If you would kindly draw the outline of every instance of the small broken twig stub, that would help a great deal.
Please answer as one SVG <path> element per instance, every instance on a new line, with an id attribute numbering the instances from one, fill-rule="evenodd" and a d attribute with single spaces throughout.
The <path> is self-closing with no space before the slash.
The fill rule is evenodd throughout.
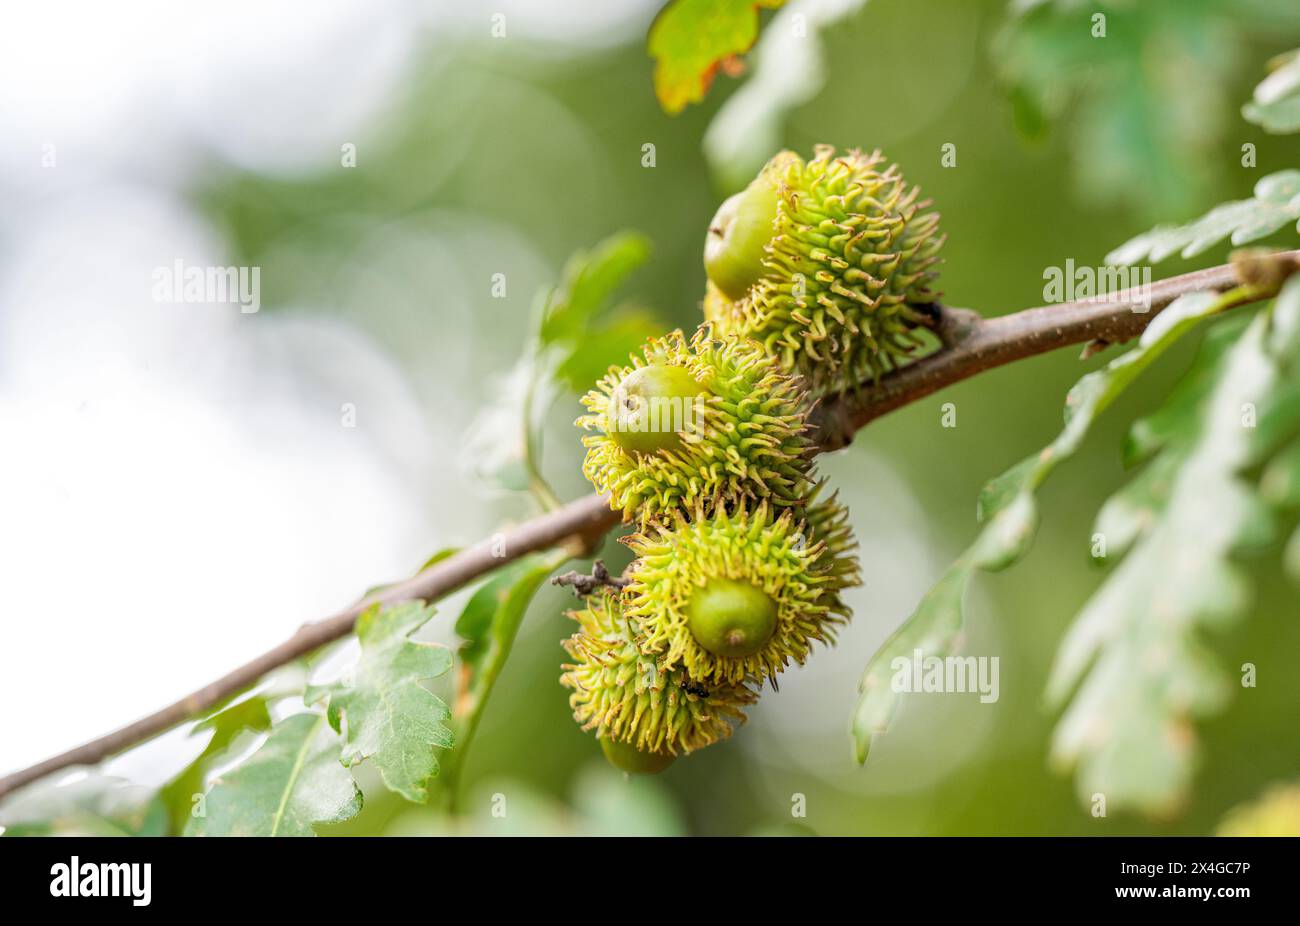
<path id="1" fill-rule="evenodd" d="M 596 559 L 589 575 L 573 571 L 551 578 L 551 584 L 563 587 L 571 587 L 577 597 L 588 597 L 601 587 L 621 589 L 627 586 L 630 580 L 620 576 L 611 575 L 602 560 Z"/>

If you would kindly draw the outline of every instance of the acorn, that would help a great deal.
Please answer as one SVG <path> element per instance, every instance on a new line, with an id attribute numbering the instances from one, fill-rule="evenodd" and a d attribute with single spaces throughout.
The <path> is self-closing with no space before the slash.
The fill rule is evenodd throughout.
<path id="1" fill-rule="evenodd" d="M 574 662 L 564 665 L 560 684 L 571 689 L 570 706 L 583 730 L 595 730 L 607 759 L 625 771 L 650 772 L 662 770 L 674 758 L 731 736 L 733 722 L 744 722 L 743 709 L 757 700 L 757 694 L 743 684 L 706 685 L 692 678 L 681 668 L 667 668 L 659 658 L 638 646 L 636 621 L 626 611 L 626 596 L 607 587 L 590 596 L 585 607 L 568 613 L 581 627 L 564 645 Z"/>
<path id="2" fill-rule="evenodd" d="M 614 368 L 581 400 L 588 411 L 576 424 L 591 432 L 583 440 L 587 452 L 582 471 L 600 492 L 610 494 L 612 509 L 621 510 L 625 521 L 647 525 L 681 507 L 694 508 L 718 503 L 766 499 L 778 508 L 800 504 L 813 450 L 808 424 L 809 402 L 802 381 L 785 373 L 757 344 L 735 338 L 716 340 L 705 325 L 688 342 L 680 330 L 648 342 L 640 357 L 633 357 L 631 367 Z"/>
<path id="3" fill-rule="evenodd" d="M 704 259 L 706 274 L 718 291 L 728 300 L 741 300 L 764 273 L 762 264 L 767 243 L 774 237 L 779 195 L 779 172 L 799 157 L 788 150 L 770 161 L 745 190 L 735 194 L 722 203 L 710 224 L 705 242 Z"/>
<path id="4" fill-rule="evenodd" d="M 617 741 L 602 737 L 599 741 L 603 753 L 610 764 L 622 771 L 632 774 L 656 774 L 663 771 L 676 760 L 676 756 L 669 753 L 654 751 L 643 751 L 629 743 Z"/>
<path id="5" fill-rule="evenodd" d="M 859 580 L 841 507 L 831 499 L 813 504 L 806 513 L 789 508 L 779 511 L 769 504 L 723 506 L 709 514 L 697 512 L 624 539 L 637 557 L 626 572 L 625 611 L 635 622 L 638 642 L 644 651 L 660 655 L 664 666 L 683 669 L 704 684 L 736 684 L 773 678 L 791 662 L 804 663 L 815 641 L 833 642 L 835 628 L 850 615 L 840 595 Z"/>
<path id="6" fill-rule="evenodd" d="M 786 369 L 804 375 L 815 398 L 860 386 L 893 368 L 927 342 L 918 333 L 930 317 L 921 307 L 937 301 L 932 285 L 943 236 L 938 233 L 939 214 L 926 211 L 929 204 L 878 151 L 867 155 L 855 149 L 837 157 L 833 147 L 822 145 L 807 163 L 791 151 L 778 154 L 745 191 L 727 200 L 709 225 L 704 258 L 709 279 L 702 308 L 720 334 L 733 334 L 760 342 Z"/>
<path id="7" fill-rule="evenodd" d="M 759 651 L 770 639 L 777 626 L 777 602 L 758 585 L 748 581 L 714 577 L 709 579 L 690 596 L 685 608 L 688 626 L 693 637 L 706 650 L 718 657 L 737 658 L 749 656 Z"/>
<path id="8" fill-rule="evenodd" d="M 610 398 L 606 413 L 606 432 L 618 446 L 629 453 L 652 454 L 662 451 L 679 451 L 682 445 L 681 432 L 670 427 L 651 427 L 656 409 L 672 411 L 676 402 L 683 409 L 704 398 L 707 390 L 685 368 L 665 363 L 654 363 L 635 369 L 622 378 Z M 683 423 L 689 427 L 686 415 L 682 415 Z"/>

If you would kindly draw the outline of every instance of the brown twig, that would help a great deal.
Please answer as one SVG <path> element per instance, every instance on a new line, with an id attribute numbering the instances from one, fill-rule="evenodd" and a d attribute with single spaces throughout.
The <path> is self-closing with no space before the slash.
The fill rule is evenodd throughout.
<path id="1" fill-rule="evenodd" d="M 1300 250 L 1269 254 L 1246 265 L 1235 262 L 1151 283 L 1149 308 L 1136 290 L 1126 290 L 1108 297 L 1032 308 L 1004 316 L 985 318 L 963 309 L 943 309 L 938 334 L 947 347 L 919 361 L 900 368 L 859 391 L 823 405 L 818 411 L 823 450 L 845 447 L 859 429 L 875 419 L 962 380 L 998 366 L 1074 344 L 1098 341 L 1113 344 L 1125 342 L 1140 334 L 1158 313 L 1182 295 L 1205 290 L 1228 290 L 1249 276 L 1251 282 L 1264 275 L 1260 262 L 1271 268 L 1270 296 L 1286 276 L 1300 268 Z M 1244 293 L 1242 303 L 1269 297 Z"/>
<path id="2" fill-rule="evenodd" d="M 83 745 L 0 779 L 0 797 L 41 777 L 67 767 L 96 763 L 158 734 L 218 704 L 250 686 L 267 673 L 348 634 L 360 614 L 370 607 L 417 599 L 434 600 L 526 554 L 577 539 L 591 546 L 619 520 L 604 498 L 593 494 L 491 537 L 438 562 L 409 579 L 379 590 L 335 615 L 302 626 L 292 637 L 237 669 L 148 716 Z"/>
<path id="3" fill-rule="evenodd" d="M 573 571 L 551 578 L 551 584 L 562 587 L 571 587 L 577 597 L 589 596 L 602 587 L 621 589 L 627 586 L 631 580 L 610 574 L 602 559 L 596 559 L 590 574 Z"/>
<path id="4" fill-rule="evenodd" d="M 1149 308 L 1122 299 L 1131 291 L 1105 298 L 1028 309 L 1005 316 L 984 319 L 968 310 L 936 306 L 935 332 L 945 346 L 933 354 L 897 370 L 857 392 L 820 405 L 815 414 L 823 451 L 846 447 L 857 430 L 878 417 L 988 369 L 1070 345 L 1089 342 L 1122 343 L 1141 333 L 1154 317 L 1178 297 L 1193 292 L 1228 289 L 1248 278 L 1257 287 L 1242 296 L 1242 303 L 1270 298 L 1288 275 L 1300 268 L 1300 251 L 1288 251 L 1173 277 L 1152 284 Z M 411 578 L 378 591 L 331 617 L 305 625 L 284 643 L 178 701 L 123 728 L 0 779 L 0 797 L 53 772 L 76 765 L 94 764 L 148 739 L 250 687 L 263 675 L 349 633 L 357 617 L 369 606 L 415 599 L 434 600 L 525 554 L 577 539 L 589 549 L 619 520 L 602 496 L 589 495 L 496 535 L 435 564 Z M 1259 288 L 1259 279 L 1271 280 L 1267 287 Z"/>

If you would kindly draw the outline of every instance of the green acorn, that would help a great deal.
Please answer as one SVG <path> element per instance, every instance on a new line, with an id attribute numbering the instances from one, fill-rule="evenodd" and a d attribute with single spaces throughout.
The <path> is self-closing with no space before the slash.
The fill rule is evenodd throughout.
<path id="1" fill-rule="evenodd" d="M 782 152 L 768 164 L 745 190 L 730 197 L 720 206 L 710 224 L 705 244 L 704 259 L 707 278 L 725 298 L 731 300 L 741 300 L 764 273 L 762 264 L 766 245 L 774 236 L 779 196 L 779 177 L 782 169 L 799 160 L 793 152 Z"/>
<path id="2" fill-rule="evenodd" d="M 641 750 L 629 743 L 616 741 L 601 737 L 599 741 L 604 755 L 611 765 L 629 774 L 656 774 L 664 770 L 675 761 L 676 756 L 663 752 L 650 752 Z"/>
<path id="3" fill-rule="evenodd" d="M 565 665 L 560 684 L 573 690 L 569 700 L 576 720 L 584 730 L 595 730 L 610 761 L 626 771 L 660 771 L 674 755 L 684 754 L 726 738 L 732 733 L 732 721 L 744 722 L 743 709 L 757 700 L 757 694 L 742 684 L 705 685 L 693 680 L 684 670 L 668 668 L 636 643 L 636 621 L 626 613 L 625 596 L 605 588 L 590 597 L 585 608 L 569 612 L 581 629 L 563 644 L 574 662 Z"/>
<path id="4" fill-rule="evenodd" d="M 637 556 L 627 573 L 626 613 L 634 619 L 642 649 L 662 656 L 664 666 L 684 668 L 693 678 L 707 684 L 738 684 L 747 679 L 766 680 L 781 672 L 789 662 L 804 663 L 815 641 L 833 642 L 835 626 L 849 617 L 840 592 L 859 581 L 842 508 L 833 499 L 813 504 L 802 517 L 795 508 L 778 512 L 765 502 L 753 507 L 725 506 L 708 515 L 677 516 L 671 525 L 660 525 L 624 540 Z"/>
<path id="5" fill-rule="evenodd" d="M 777 603 L 761 586 L 748 581 L 714 577 L 693 592 L 685 606 L 688 628 L 698 644 L 716 657 L 741 658 L 755 654 L 770 640 L 777 626 Z"/>
<path id="6" fill-rule="evenodd" d="M 802 514 L 806 535 L 805 542 L 816 544 L 821 549 L 816 564 L 817 571 L 830 574 L 834 579 L 826 584 L 825 594 L 833 602 L 838 603 L 840 590 L 861 585 L 860 565 L 856 552 L 858 545 L 850 526 L 848 509 L 838 502 L 838 493 L 833 493 L 824 500 L 819 500 L 827 484 L 822 481 L 814 485 L 807 498 Z"/>
<path id="7" fill-rule="evenodd" d="M 916 307 L 935 302 L 937 295 L 931 288 L 943 238 L 938 232 L 939 215 L 924 211 L 929 204 L 878 151 L 868 155 L 854 149 L 838 157 L 831 146 L 817 146 L 814 158 L 806 162 L 791 152 L 779 153 L 744 192 L 722 204 L 706 239 L 706 269 L 709 275 L 703 314 L 720 332 L 757 340 L 788 369 L 803 374 L 816 398 L 848 389 L 890 370 L 925 341 L 916 332 L 928 317 Z"/>
<path id="8" fill-rule="evenodd" d="M 801 381 L 788 375 L 754 343 L 734 338 L 718 341 L 706 325 L 688 341 L 679 330 L 649 342 L 630 367 L 612 369 L 582 400 L 588 411 L 576 424 L 595 433 L 585 436 L 584 474 L 630 522 L 636 516 L 643 527 L 682 506 L 690 508 L 725 501 L 769 499 L 777 507 L 797 505 L 810 468 L 813 443 L 807 435 L 809 403 Z"/>
<path id="9" fill-rule="evenodd" d="M 654 363 L 634 369 L 621 379 L 610 398 L 606 414 L 605 431 L 615 444 L 628 453 L 652 454 L 662 451 L 680 451 L 682 444 L 681 432 L 671 427 L 654 427 L 650 417 L 657 403 L 669 403 L 658 407 L 670 411 L 669 423 L 676 402 L 684 409 L 706 396 L 706 389 L 685 368 L 666 363 Z M 683 424 L 690 424 L 684 420 L 687 416 L 682 414 Z"/>

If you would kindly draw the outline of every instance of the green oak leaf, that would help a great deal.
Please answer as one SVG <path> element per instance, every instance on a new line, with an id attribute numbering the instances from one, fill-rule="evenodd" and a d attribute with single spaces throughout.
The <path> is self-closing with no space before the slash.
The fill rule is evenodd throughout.
<path id="1" fill-rule="evenodd" d="M 1259 488 L 1262 499 L 1275 510 L 1294 511 L 1300 507 L 1300 437 L 1292 436 L 1265 465 L 1260 479 Z M 1295 581 L 1300 582 L 1300 526 L 1293 531 L 1283 551 L 1283 565 L 1287 572 Z M 1285 359 L 1289 347 L 1291 353 L 1291 386 L 1300 386 L 1300 362 L 1295 361 L 1295 354 L 1300 351 L 1300 336 L 1293 331 L 1279 331 L 1284 340 L 1283 347 L 1274 354 Z M 1287 297 L 1300 299 L 1300 294 L 1290 295 L 1292 282 L 1279 298 L 1279 306 Z M 1292 309 L 1291 317 L 1293 326 L 1300 326 L 1300 310 Z M 1300 400 L 1292 398 L 1292 407 L 1300 406 Z"/>
<path id="2" fill-rule="evenodd" d="M 892 687 L 893 674 L 902 666 L 910 665 L 914 652 L 920 650 L 924 656 L 945 654 L 952 651 L 962 626 L 962 597 L 974 567 L 969 558 L 962 558 L 953 564 L 923 598 L 913 613 L 881 647 L 869 662 L 860 684 L 860 696 L 853 714 L 852 727 L 857 761 L 863 764 L 867 760 L 874 736 L 886 733 L 901 701 L 901 694 Z"/>
<path id="3" fill-rule="evenodd" d="M 1146 533 L 1161 513 L 1167 500 L 1173 479 L 1182 461 L 1182 453 L 1171 451 L 1160 454 L 1125 486 L 1116 492 L 1103 504 L 1096 517 L 1093 534 L 1092 556 L 1096 561 L 1103 562 L 1117 558 L 1132 547 L 1142 535 Z"/>
<path id="4" fill-rule="evenodd" d="M 678 114 L 689 104 L 702 101 L 717 71 L 724 61 L 749 50 L 759 35 L 759 7 L 776 8 L 785 0 L 671 0 L 660 12 L 649 30 L 647 48 L 655 63 L 653 82 L 656 94 L 665 113 Z"/>
<path id="5" fill-rule="evenodd" d="M 466 605 L 455 626 L 456 633 L 464 640 L 460 652 L 461 664 L 458 671 L 455 715 L 462 724 L 466 718 L 477 717 L 498 675 L 529 605 L 545 579 L 569 557 L 566 551 L 554 551 L 544 554 L 532 554 L 502 569 L 476 590 Z"/>
<path id="6" fill-rule="evenodd" d="M 572 392 L 585 392 L 597 380 L 606 374 L 612 363 L 622 363 L 651 337 L 663 331 L 653 312 L 643 309 L 627 309 L 607 323 L 589 330 L 586 335 L 556 356 L 553 371 L 554 379 Z"/>
<path id="7" fill-rule="evenodd" d="M 1122 448 L 1122 461 L 1125 468 L 1131 468 L 1154 458 L 1164 449 L 1177 445 L 1185 445 L 1196 433 L 1196 414 L 1210 392 L 1217 378 L 1219 361 L 1226 351 L 1240 336 L 1250 319 L 1248 314 L 1239 314 L 1224 319 L 1209 328 L 1199 347 L 1192 364 L 1180 379 L 1159 408 L 1134 422 L 1128 430 Z"/>
<path id="8" fill-rule="evenodd" d="M 386 787 L 413 802 L 425 802 L 428 798 L 428 781 L 439 772 L 434 748 L 451 748 L 454 736 L 443 722 L 450 716 L 447 706 L 421 684 L 446 673 L 453 663 L 450 650 L 438 644 L 413 641 L 408 636 L 432 618 L 433 609 L 419 602 L 406 602 L 385 608 L 371 607 L 357 620 L 356 633 L 362 651 L 350 681 L 309 690 L 307 699 L 310 704 L 327 694 L 329 723 L 343 735 L 342 763 L 349 767 L 369 758 L 378 769 Z"/>
<path id="9" fill-rule="evenodd" d="M 1123 445 L 1123 462 L 1126 467 L 1145 465 L 1128 483 L 1107 499 L 1098 512 L 1093 531 L 1092 555 L 1099 564 L 1116 559 L 1129 549 L 1155 522 L 1167 499 L 1173 480 L 1199 430 L 1198 416 L 1218 377 L 1221 360 L 1228 349 L 1240 336 L 1250 319 L 1243 314 L 1219 322 L 1210 328 L 1199 347 L 1192 364 L 1159 408 L 1131 425 Z"/>
<path id="10" fill-rule="evenodd" d="M 1066 397 L 1064 429 L 1050 445 L 1012 467 L 985 487 L 978 504 L 978 519 L 985 525 L 972 545 L 944 574 L 914 612 L 870 660 L 860 683 L 860 694 L 851 725 L 858 762 L 867 761 L 873 737 L 886 731 L 902 696 L 888 681 L 897 661 L 908 662 L 919 648 L 923 658 L 947 656 L 958 639 L 963 622 L 962 605 L 965 589 L 975 570 L 996 571 L 1009 567 L 1025 555 L 1032 542 L 1039 521 L 1035 492 L 1059 462 L 1076 452 L 1094 420 L 1160 355 L 1204 318 L 1231 302 L 1208 292 L 1185 295 L 1170 305 L 1152 321 L 1134 348 L 1079 380 Z"/>
<path id="11" fill-rule="evenodd" d="M 1300 318 L 1300 279 L 1290 281 L 1269 313 L 1258 314 L 1245 332 L 1218 361 L 1216 379 L 1193 420 L 1195 433 L 1169 445 L 1161 454 L 1174 460 L 1163 500 L 1124 559 L 1083 608 L 1061 644 L 1048 684 L 1048 702 L 1060 708 L 1073 694 L 1053 737 L 1052 758 L 1059 767 L 1077 769 L 1077 786 L 1084 801 L 1103 793 L 1110 809 L 1129 806 L 1157 815 L 1170 814 L 1185 800 L 1195 766 L 1196 742 L 1191 720 L 1220 709 L 1229 691 L 1222 674 L 1199 640 L 1200 631 L 1225 627 L 1239 618 L 1249 602 L 1250 584 L 1230 559 L 1233 550 L 1256 540 L 1268 518 L 1256 489 L 1243 475 L 1277 442 L 1279 434 L 1300 427 L 1300 405 L 1288 401 L 1289 423 L 1276 413 L 1270 430 L 1253 411 L 1266 408 L 1300 363 L 1300 344 L 1289 338 Z"/>
<path id="12" fill-rule="evenodd" d="M 202 814 L 191 819 L 184 830 L 186 836 L 314 836 L 316 825 L 342 822 L 356 815 L 362 807 L 362 796 L 349 772 L 339 763 L 339 738 L 323 714 L 310 712 L 293 715 L 276 724 L 258 750 L 233 769 L 216 777 L 200 809 Z"/>
<path id="13" fill-rule="evenodd" d="M 1186 259 L 1199 254 L 1226 238 L 1238 246 L 1266 237 L 1291 223 L 1300 222 L 1300 170 L 1291 169 L 1277 172 L 1261 178 L 1255 185 L 1252 198 L 1222 204 L 1188 224 L 1159 226 L 1134 238 L 1107 254 L 1104 261 L 1108 264 L 1134 264 L 1146 258 L 1155 264 L 1178 252 Z"/>
<path id="14" fill-rule="evenodd" d="M 1056 0 L 1015 4 L 1005 26 L 996 34 L 993 57 L 1018 122 L 1038 132 L 1055 121 L 1068 134 L 1078 195 L 1093 201 L 1138 210 L 1157 216 L 1186 213 L 1219 184 L 1223 163 L 1217 152 L 1233 121 L 1233 102 L 1226 91 L 1250 49 L 1249 31 L 1300 26 L 1300 5 L 1238 2 L 1230 15 L 1220 0 Z M 1223 235 L 1256 223 L 1256 208 L 1216 214 L 1215 224 L 1230 223 Z"/>
<path id="15" fill-rule="evenodd" d="M 1274 134 L 1286 134 L 1300 131 L 1300 48 L 1277 57 L 1269 62 L 1269 75 L 1255 89 L 1252 101 L 1243 106 L 1242 113 L 1247 120 L 1261 126 L 1267 131 Z"/>
<path id="16" fill-rule="evenodd" d="M 650 337 L 662 331 L 652 312 L 642 308 L 621 305 L 607 321 L 600 318 L 622 283 L 648 260 L 651 252 L 650 240 L 640 233 L 625 231 L 606 238 L 589 252 L 577 252 L 566 265 L 560 286 L 544 300 L 538 338 L 538 354 L 541 373 L 553 384 L 581 394 L 613 364 L 622 363 Z"/>
<path id="17" fill-rule="evenodd" d="M 467 603 L 455 626 L 456 633 L 462 638 L 453 712 L 454 724 L 460 747 L 449 756 L 444 783 L 454 801 L 456 781 L 488 698 L 510 653 L 520 625 L 534 596 L 547 577 L 571 556 L 564 548 L 527 556 L 501 569 L 478 588 Z"/>
<path id="18" fill-rule="evenodd" d="M 182 831 L 191 818 L 196 798 L 204 793 L 205 778 L 209 767 L 245 732 L 265 732 L 271 728 L 272 721 L 268 708 L 268 699 L 260 695 L 252 695 L 225 708 L 194 724 L 191 736 L 210 731 L 210 737 L 203 751 L 161 789 L 160 796 L 166 805 L 173 833 Z"/>
<path id="19" fill-rule="evenodd" d="M 546 296 L 537 338 L 545 345 L 576 341 L 586 336 L 593 322 L 625 280 L 648 260 L 652 249 L 649 239 L 639 232 L 623 231 L 606 238 L 589 251 L 578 251 L 567 261 L 559 286 Z"/>
<path id="20" fill-rule="evenodd" d="M 71 781 L 66 774 L 33 783 L 15 792 L 0 803 L 0 828 L 5 836 L 162 836 L 167 834 L 167 810 L 162 800 L 151 789 L 131 784 L 124 780 L 90 771 L 78 774 Z"/>
<path id="21" fill-rule="evenodd" d="M 207 774 L 231 748 L 237 748 L 243 737 L 267 732 L 273 724 L 269 706 L 282 699 L 303 695 L 308 669 L 303 661 L 284 666 L 265 677 L 254 690 L 230 699 L 194 722 L 189 732 L 191 737 L 207 734 L 209 738 L 202 752 L 160 789 L 160 797 L 167 806 L 173 834 L 183 831 L 196 805 L 196 798 L 204 793 Z"/>

